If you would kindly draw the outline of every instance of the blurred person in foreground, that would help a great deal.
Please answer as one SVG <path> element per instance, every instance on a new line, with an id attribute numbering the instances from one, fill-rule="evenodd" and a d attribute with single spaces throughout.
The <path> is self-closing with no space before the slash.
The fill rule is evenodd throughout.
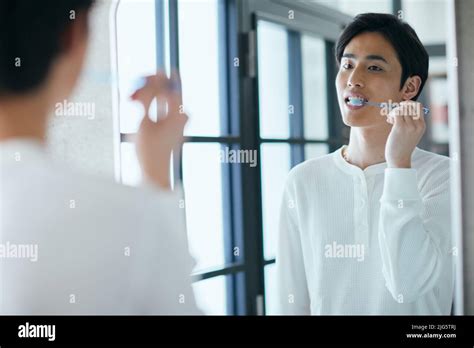
<path id="1" fill-rule="evenodd" d="M 86 55 L 89 35 L 89 18 L 94 0 L 42 0 L 0 0 L 0 252 L 1 314 L 200 314 L 194 299 L 190 276 L 194 262 L 188 251 L 183 212 L 179 207 L 182 192 L 178 183 L 173 192 L 169 181 L 171 151 L 180 147 L 187 116 L 179 112 L 181 94 L 170 88 L 179 78 L 168 79 L 163 73 L 147 77 L 145 85 L 131 97 L 145 106 L 145 114 L 137 136 L 137 153 L 145 179 L 142 188 L 127 187 L 105 179 L 84 175 L 54 161 L 49 157 L 45 140 L 47 131 L 48 116 L 56 103 L 69 97 L 78 81 Z M 158 122 L 151 121 L 148 115 L 149 104 L 156 98 L 169 104 L 167 115 L 158 115 Z M 75 12 L 75 19 L 70 17 L 71 10 Z"/>

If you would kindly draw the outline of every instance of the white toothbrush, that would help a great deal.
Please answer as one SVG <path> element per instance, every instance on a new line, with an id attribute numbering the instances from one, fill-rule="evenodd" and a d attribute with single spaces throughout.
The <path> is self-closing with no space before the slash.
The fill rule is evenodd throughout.
<path id="1" fill-rule="evenodd" d="M 389 104 L 390 103 L 381 103 L 371 102 L 358 97 L 349 97 L 349 103 L 354 106 L 361 106 L 365 104 L 382 108 L 386 108 Z M 429 108 L 425 107 L 422 107 L 424 115 L 426 115 L 430 112 Z"/>

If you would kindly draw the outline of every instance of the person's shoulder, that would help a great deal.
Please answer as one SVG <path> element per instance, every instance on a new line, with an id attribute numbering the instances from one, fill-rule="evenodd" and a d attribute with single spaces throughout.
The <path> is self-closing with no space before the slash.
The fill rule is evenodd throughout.
<path id="1" fill-rule="evenodd" d="M 82 193 L 86 193 L 90 196 L 94 196 L 98 199 L 102 199 L 117 197 L 123 195 L 143 195 L 143 190 L 132 186 L 124 185 L 116 181 L 112 175 L 104 175 L 88 173 L 78 169 L 69 167 L 61 163 L 55 163 L 52 167 L 57 175 L 60 175 L 64 180 L 61 180 L 64 189 L 70 188 Z"/>
<path id="2" fill-rule="evenodd" d="M 127 216 L 142 215 L 148 209 L 161 209 L 171 202 L 171 198 L 176 198 L 172 191 L 168 191 L 151 185 L 130 186 L 117 182 L 115 178 L 111 175 L 107 176 L 89 173 L 60 163 L 54 163 L 48 171 L 49 180 L 47 180 L 47 185 L 51 187 L 55 183 L 53 191 L 57 196 L 66 197 L 87 203 L 88 209 L 91 210 L 97 209 L 105 213 L 109 212 L 119 219 L 120 212 L 126 212 Z"/>

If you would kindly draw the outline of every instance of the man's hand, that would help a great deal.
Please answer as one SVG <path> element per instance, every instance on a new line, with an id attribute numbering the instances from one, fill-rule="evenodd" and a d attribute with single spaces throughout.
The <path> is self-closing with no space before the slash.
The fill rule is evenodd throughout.
<path id="1" fill-rule="evenodd" d="M 183 131 L 188 119 L 187 115 L 182 112 L 182 97 L 180 92 L 173 89 L 173 83 L 180 85 L 179 78 L 175 73 L 169 80 L 164 73 L 157 73 L 159 74 L 147 77 L 145 86 L 136 91 L 131 98 L 142 103 L 145 109 L 145 113 L 139 129 L 136 144 L 138 158 L 144 175 L 147 179 L 165 189 L 170 189 L 170 160 L 172 151 L 180 151 L 183 139 Z M 152 102 L 156 98 L 159 105 L 158 109 L 157 122 L 152 121 L 149 117 L 149 109 Z M 167 114 L 164 110 L 166 102 L 168 106 Z"/>
<path id="2" fill-rule="evenodd" d="M 422 104 L 414 101 L 403 101 L 387 115 L 387 121 L 393 125 L 392 129 L 388 137 L 385 149 L 385 156 L 388 167 L 395 168 L 411 168 L 411 156 L 415 148 L 423 136 L 426 127 L 422 110 Z"/>

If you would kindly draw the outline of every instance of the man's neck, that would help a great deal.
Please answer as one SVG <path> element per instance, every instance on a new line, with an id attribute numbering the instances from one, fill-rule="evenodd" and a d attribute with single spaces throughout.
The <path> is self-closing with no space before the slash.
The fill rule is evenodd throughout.
<path id="1" fill-rule="evenodd" d="M 349 144 L 346 150 L 346 155 L 351 164 L 355 165 L 362 169 L 375 164 L 385 162 L 385 147 L 387 139 L 391 129 L 382 127 L 371 127 L 373 128 L 365 127 L 351 127 Z"/>
<path id="2" fill-rule="evenodd" d="M 14 97 L 10 97 L 0 100 L 0 142 L 15 138 L 30 138 L 38 140 L 43 143 L 45 142 L 47 126 L 48 110 L 47 103 L 39 97 L 20 98 Z"/>

